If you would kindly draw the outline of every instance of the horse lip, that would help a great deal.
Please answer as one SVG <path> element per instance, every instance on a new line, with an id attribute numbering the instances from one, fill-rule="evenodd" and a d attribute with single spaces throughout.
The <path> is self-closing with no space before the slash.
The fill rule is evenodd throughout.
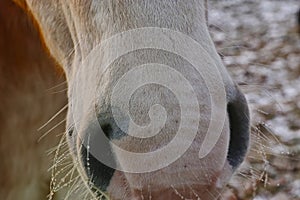
<path id="1" fill-rule="evenodd" d="M 211 185 L 199 185 L 193 184 L 195 185 L 191 185 L 183 187 L 177 187 L 171 186 L 168 188 L 159 188 L 157 189 L 153 187 L 150 187 L 142 189 L 132 189 L 133 199 L 138 200 L 146 199 L 165 200 L 172 200 L 193 199 L 199 199 L 212 200 L 217 199 L 220 193 L 220 189 L 214 188 L 216 189 L 212 190 L 213 186 Z"/>

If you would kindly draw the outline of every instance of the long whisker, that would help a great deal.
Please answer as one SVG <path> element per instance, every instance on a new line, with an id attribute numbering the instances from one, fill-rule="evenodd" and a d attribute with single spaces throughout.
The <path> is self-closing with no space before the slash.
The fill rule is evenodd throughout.
<path id="1" fill-rule="evenodd" d="M 66 109 L 68 108 L 68 104 L 67 104 L 63 107 L 52 117 L 43 125 L 38 129 L 38 131 L 42 130 L 44 128 L 49 124 L 58 116 Z"/>
<path id="2" fill-rule="evenodd" d="M 66 119 L 64 119 L 58 123 L 50 129 L 39 138 L 38 141 L 39 142 L 51 132 L 58 127 L 64 123 L 65 123 Z"/>
<path id="3" fill-rule="evenodd" d="M 63 81 L 63 82 L 56 85 L 46 90 L 46 91 L 50 91 L 60 87 L 64 85 L 67 85 L 67 81 Z"/>
<path id="4" fill-rule="evenodd" d="M 66 88 L 64 89 L 50 93 L 52 94 L 56 94 L 63 93 L 69 90 L 67 89 L 69 88 Z"/>

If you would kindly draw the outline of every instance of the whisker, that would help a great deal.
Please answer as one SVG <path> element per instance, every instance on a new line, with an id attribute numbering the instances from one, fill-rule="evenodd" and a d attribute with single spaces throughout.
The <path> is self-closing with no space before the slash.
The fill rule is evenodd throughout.
<path id="1" fill-rule="evenodd" d="M 64 199 L 65 200 L 69 199 L 70 198 L 72 194 L 76 193 L 76 189 L 77 191 L 80 186 L 80 184 L 78 184 L 79 180 L 80 180 L 80 176 L 78 176 L 74 178 L 73 181 L 73 182 L 70 186 L 70 188 L 67 193 Z"/>
<path id="2" fill-rule="evenodd" d="M 171 186 L 171 187 L 174 191 L 176 195 L 182 199 L 185 199 L 183 195 L 181 195 L 177 189 L 172 185 Z"/>
<path id="3" fill-rule="evenodd" d="M 66 109 L 68 108 L 68 104 L 67 104 L 63 107 L 52 117 L 43 125 L 38 129 L 38 131 L 42 130 L 44 128 L 49 124 L 59 115 Z"/>
<path id="4" fill-rule="evenodd" d="M 52 94 L 56 94 L 61 93 L 68 91 L 68 88 L 67 88 L 54 92 L 50 93 Z"/>
<path id="5" fill-rule="evenodd" d="M 46 90 L 46 91 L 50 91 L 60 87 L 64 85 L 67 85 L 67 81 L 63 81 L 63 82 L 56 85 Z"/>
<path id="6" fill-rule="evenodd" d="M 39 142 L 51 132 L 55 129 L 61 125 L 66 122 L 66 119 L 64 119 L 58 123 L 50 129 L 39 138 L 38 141 Z"/>
<path id="7" fill-rule="evenodd" d="M 194 189 L 190 186 L 189 187 L 190 189 L 197 199 L 197 200 L 201 200 L 201 199 Z"/>
<path id="8" fill-rule="evenodd" d="M 65 142 L 65 135 L 64 133 L 61 137 L 61 138 L 55 152 L 54 158 L 54 162 L 52 168 L 49 170 L 51 170 L 51 174 L 50 189 L 49 200 L 51 200 L 52 199 L 55 192 L 56 192 L 55 187 L 56 189 L 56 177 L 55 175 L 58 164 L 57 159 L 59 157 L 59 153 L 61 148 L 62 147 L 64 142 Z"/>
<path id="9" fill-rule="evenodd" d="M 56 152 L 58 147 L 54 147 L 50 149 L 47 151 L 47 154 L 48 156 L 52 154 L 56 154 L 54 153 Z M 62 147 L 66 148 L 66 151 L 68 149 L 67 142 L 68 141 L 64 141 L 61 145 L 62 145 Z"/>

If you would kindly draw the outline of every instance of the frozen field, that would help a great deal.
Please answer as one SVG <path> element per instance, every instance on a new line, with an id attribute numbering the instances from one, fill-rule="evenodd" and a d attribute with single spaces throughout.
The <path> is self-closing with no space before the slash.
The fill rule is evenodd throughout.
<path id="1" fill-rule="evenodd" d="M 239 199 L 246 200 L 250 199 L 259 200 L 300 200 L 300 194 L 300 36 L 297 25 L 296 14 L 300 6 L 300 0 L 286 0 L 282 1 L 268 0 L 257 1 L 235 0 L 225 0 L 221 1 L 210 1 L 209 8 L 209 21 L 211 34 L 219 52 L 224 56 L 223 60 L 233 77 L 241 86 L 246 95 L 251 107 L 253 125 L 252 136 L 252 148 L 247 160 L 242 167 L 240 172 L 234 178 L 224 193 L 224 199 L 231 200 Z"/>

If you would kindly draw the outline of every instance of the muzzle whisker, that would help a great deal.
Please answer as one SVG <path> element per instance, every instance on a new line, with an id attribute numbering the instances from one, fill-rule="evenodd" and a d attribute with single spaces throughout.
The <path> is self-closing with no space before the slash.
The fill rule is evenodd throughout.
<path id="1" fill-rule="evenodd" d="M 39 142 L 44 138 L 50 133 L 58 127 L 66 122 L 66 119 L 64 119 L 58 123 L 50 129 L 39 138 L 38 141 Z"/>
<path id="2" fill-rule="evenodd" d="M 67 104 L 64 106 L 55 114 L 43 125 L 38 129 L 38 131 L 42 130 L 44 128 L 49 124 L 57 117 L 63 112 L 64 112 L 64 110 L 68 108 L 68 104 Z"/>

